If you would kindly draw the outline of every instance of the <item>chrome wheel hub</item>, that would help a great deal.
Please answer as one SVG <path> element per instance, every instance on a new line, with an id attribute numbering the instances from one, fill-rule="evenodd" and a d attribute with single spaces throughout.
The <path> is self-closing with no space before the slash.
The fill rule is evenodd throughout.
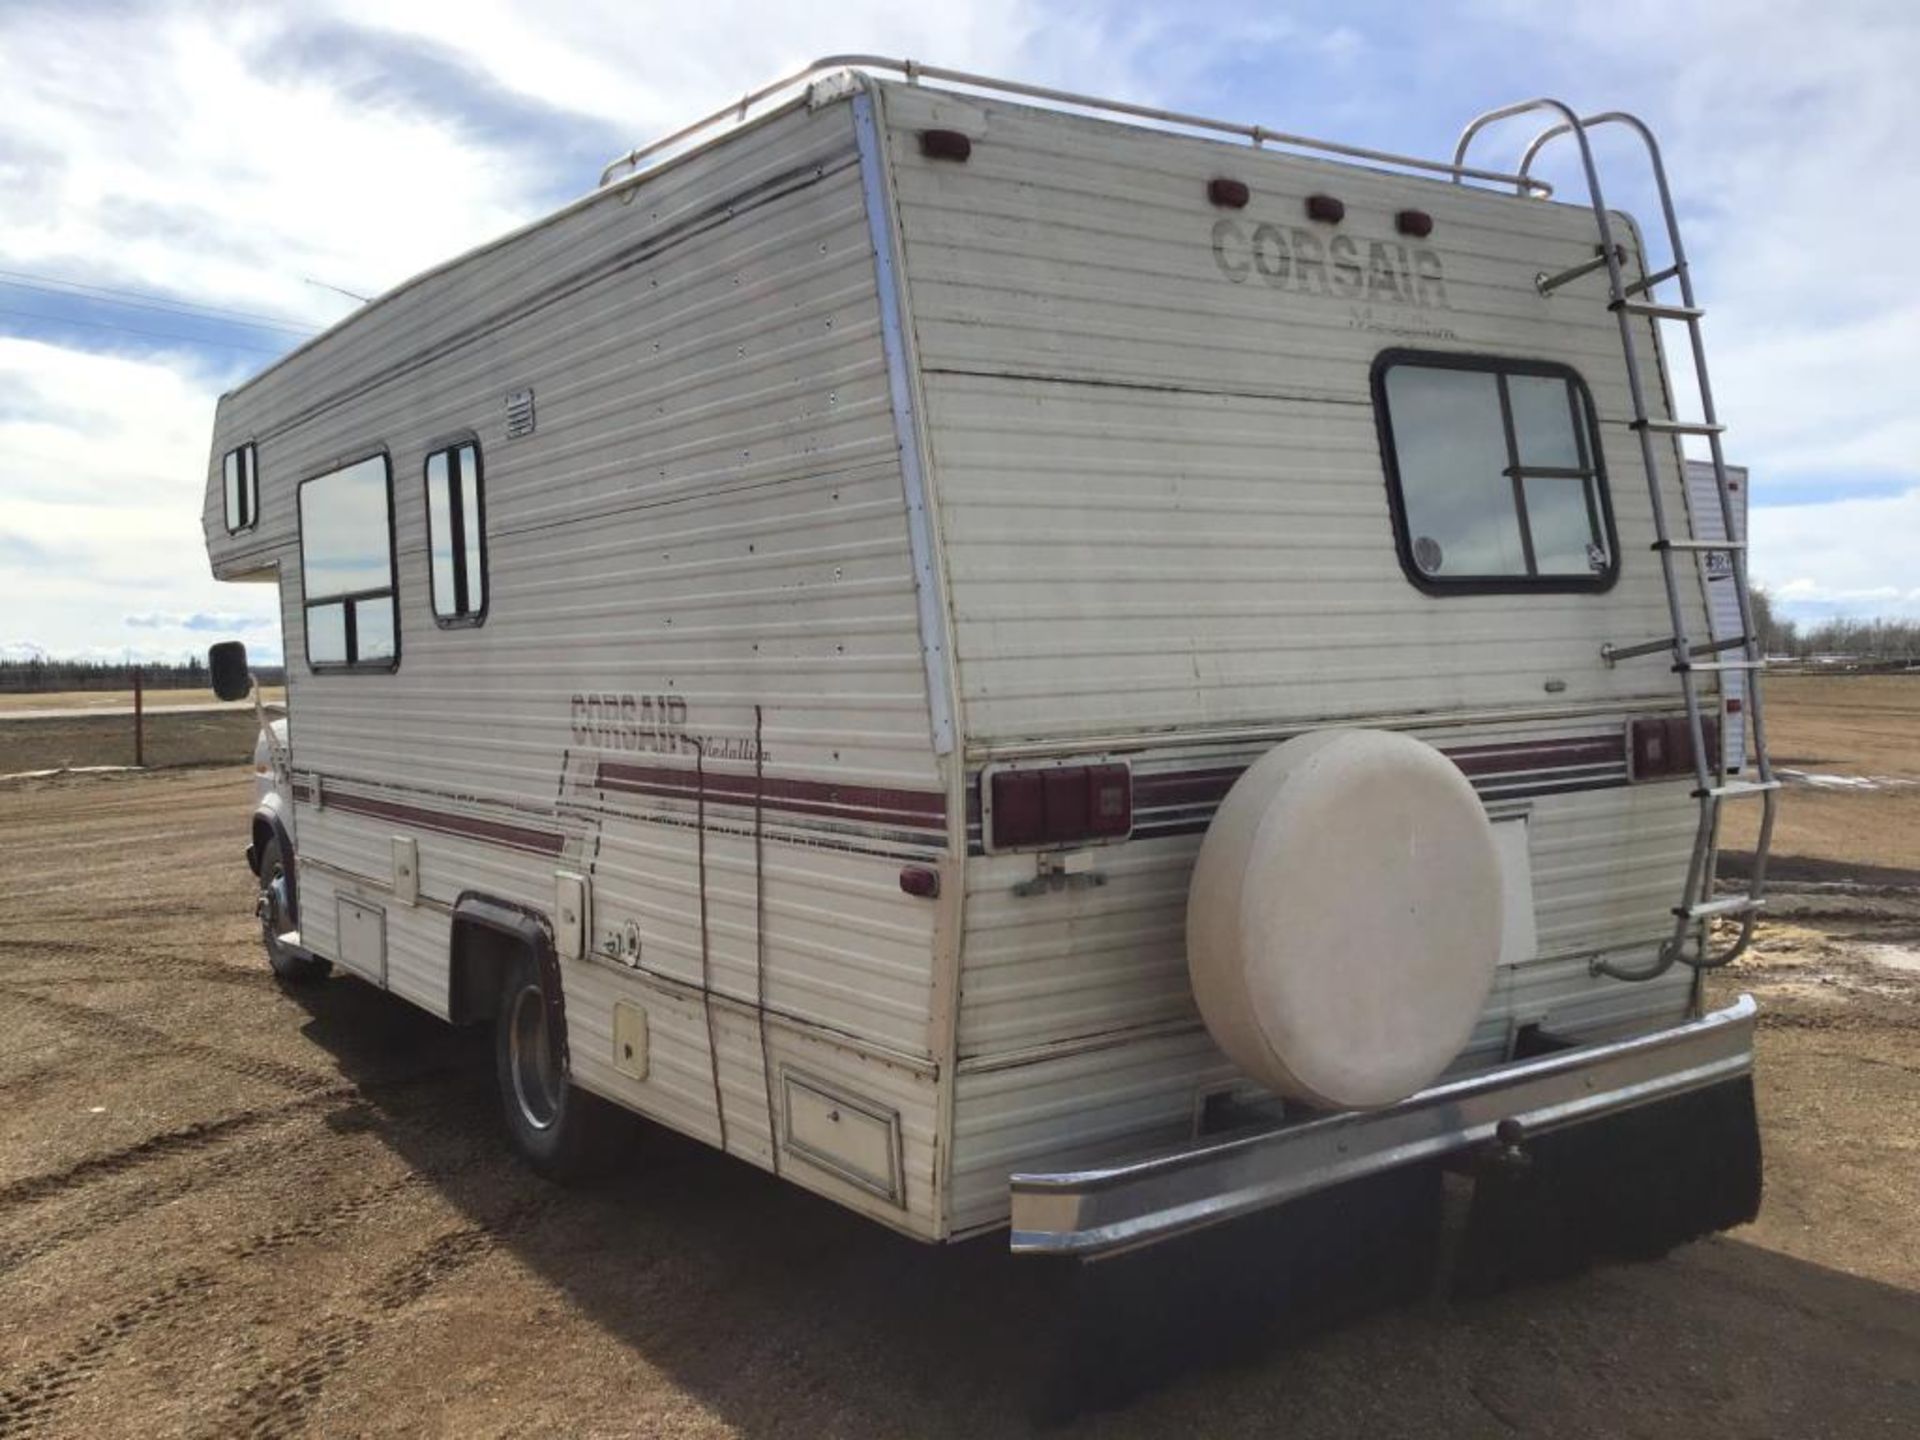
<path id="1" fill-rule="evenodd" d="M 545 1002 L 537 985 L 525 985 L 513 998 L 509 1027 L 509 1062 L 515 1101 L 525 1123 L 535 1130 L 546 1130 L 554 1124 L 559 1112 L 562 1081 L 549 1039 Z"/>
<path id="2" fill-rule="evenodd" d="M 287 928 L 286 917 L 289 911 L 287 878 L 283 870 L 275 869 L 262 886 L 256 904 L 256 910 L 266 942 L 271 946 Z"/>

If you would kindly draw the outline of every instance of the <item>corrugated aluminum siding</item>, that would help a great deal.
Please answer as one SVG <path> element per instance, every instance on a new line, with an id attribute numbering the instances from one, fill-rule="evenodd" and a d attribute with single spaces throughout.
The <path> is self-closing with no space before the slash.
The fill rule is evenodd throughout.
<path id="1" fill-rule="evenodd" d="M 1591 212 L 993 103 L 976 104 L 893 86 L 885 94 L 968 736 L 972 743 L 1243 721 L 1325 720 L 1337 715 L 1539 704 L 1547 675 L 1566 679 L 1565 704 L 1670 692 L 1659 666 L 1605 670 L 1596 657 L 1601 641 L 1657 637 L 1667 624 L 1636 441 L 1631 435 L 1617 325 L 1593 286 L 1540 297 L 1533 276 L 1593 255 Z M 1624 568 L 1608 595 L 1426 596 L 1409 584 L 1396 559 L 1368 377 L 1376 355 L 1398 346 L 1567 362 L 1586 379 L 1600 414 Z M 1394 242 L 1393 211 L 1414 204 L 1432 212 L 1450 308 L 1422 308 L 1304 294 L 1222 274 L 1209 237 L 1217 220 L 1304 226 L 1303 197 L 1325 189 L 1347 202 L 1345 232 Z M 920 157 L 916 131 L 935 124 L 971 130 L 976 145 L 963 166 Z M 1247 179 L 1255 197 L 1243 213 L 1207 205 L 1206 180 L 1220 172 Z M 1664 445 L 1673 514 L 1686 514 L 1675 447 Z"/>
<path id="2" fill-rule="evenodd" d="M 262 517 L 256 534 L 228 538 L 211 484 L 205 524 L 217 574 L 281 567 L 296 775 L 320 776 L 325 805 L 300 804 L 297 817 L 306 940 L 330 952 L 336 889 L 382 899 L 393 833 L 417 833 L 423 907 L 389 906 L 389 983 L 444 1013 L 450 902 L 472 889 L 551 913 L 557 869 L 590 874 L 595 948 L 638 930 L 639 956 L 570 964 L 566 981 L 577 1079 L 691 1133 L 718 1140 L 702 984 L 736 1003 L 715 1021 L 730 1150 L 767 1165 L 767 1103 L 757 1021 L 736 1006 L 769 1006 L 769 1049 L 902 1110 L 908 1168 L 905 1209 L 865 1200 L 796 1158 L 790 1176 L 924 1234 L 940 1224 L 934 1167 L 936 907 L 899 892 L 902 857 L 937 863 L 948 845 L 940 819 L 891 832 L 872 816 L 820 814 L 843 789 L 943 805 L 946 776 L 933 751 L 898 447 L 887 383 L 872 247 L 849 106 L 793 107 L 691 157 L 413 283 L 222 401 L 214 458 L 248 437 L 258 441 Z M 394 674 L 313 675 L 304 662 L 295 482 L 378 445 L 393 458 L 402 658 Z M 480 628 L 438 628 L 430 613 L 422 471 L 431 448 L 476 434 L 486 479 L 489 615 Z M 728 751 L 704 767 L 731 799 L 709 796 L 703 886 L 698 804 L 690 795 L 615 793 L 597 782 L 602 760 L 694 776 L 691 751 L 580 745 L 571 698 L 586 692 L 672 698 L 686 707 L 685 731 Z M 623 1078 L 610 1065 L 611 1004 L 638 995 L 652 1016 L 655 1069 L 646 1083 Z M 347 809 L 347 800 L 421 807 L 536 837 L 520 850 Z M 751 801 L 756 705 L 768 776 L 826 798 L 811 814 L 766 807 L 757 857 Z M 535 432 L 506 438 L 506 394 L 534 391 Z"/>
<path id="3" fill-rule="evenodd" d="M 884 91 L 969 754 L 1070 754 L 1114 748 L 1132 758 L 1137 782 L 1247 764 L 1288 732 L 1352 718 L 1404 726 L 1443 747 L 1619 739 L 1627 709 L 1677 707 L 1678 692 L 1660 660 L 1608 671 L 1598 647 L 1664 635 L 1669 624 L 1615 320 L 1603 305 L 1603 278 L 1544 300 L 1532 280 L 1595 253 L 1590 211 L 897 85 Z M 967 864 L 953 1191 L 956 1230 L 1003 1219 L 1006 1174 L 1188 1134 L 1201 1096 L 1234 1075 L 1199 1026 L 1185 971 L 1185 891 L 1211 802 L 1179 812 L 1137 812 L 1135 840 L 1094 852 L 1101 887 L 1016 896 L 1032 856 L 972 857 Z M 1607 594 L 1427 595 L 1410 583 L 1396 555 L 1369 373 L 1387 348 L 1464 351 L 1569 364 L 1586 380 L 1599 414 L 1622 568 Z M 1685 980 L 1639 987 L 1590 979 L 1589 956 L 1617 946 L 1643 958 L 1669 926 L 1695 818 L 1684 784 L 1625 789 L 1623 759 L 1577 772 L 1578 794 L 1526 775 L 1487 778 L 1487 803 L 1526 817 L 1539 955 L 1503 970 L 1462 1067 L 1498 1059 L 1514 1025 L 1539 1020 L 1589 1034 L 1678 1015 Z M 1229 219 L 1243 242 L 1261 222 L 1334 234 L 1304 218 L 1304 197 L 1321 191 L 1346 202 L 1341 234 L 1434 250 L 1444 267 L 1445 308 L 1269 286 L 1244 252 L 1216 259 L 1213 227 Z M 964 165 L 923 158 L 918 130 L 963 129 L 975 142 Z M 1216 174 L 1247 180 L 1254 198 L 1240 213 L 1210 206 L 1205 185 Z M 1678 528 L 1686 514 L 1676 446 L 1663 442 L 1667 502 Z M 1403 242 L 1391 217 L 1411 205 L 1435 217 L 1431 240 Z M 1649 328 L 1640 355 L 1657 398 L 1660 375 Z M 1236 744 L 1206 743 L 1228 729 L 1251 733 Z"/>

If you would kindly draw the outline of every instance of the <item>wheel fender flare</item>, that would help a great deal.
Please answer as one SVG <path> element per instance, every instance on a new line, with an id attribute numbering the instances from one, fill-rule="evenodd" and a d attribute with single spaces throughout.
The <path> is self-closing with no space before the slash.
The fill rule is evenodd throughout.
<path id="1" fill-rule="evenodd" d="M 258 877 L 261 855 L 269 839 L 278 839 L 283 856 L 291 861 L 294 851 L 291 833 L 279 794 L 271 794 L 261 800 L 252 814 L 250 825 L 250 841 L 247 851 L 248 868 Z"/>
<path id="2" fill-rule="evenodd" d="M 472 940 L 483 935 L 517 948 L 532 957 L 539 978 L 549 1029 L 563 1071 L 570 1071 L 570 1066 L 560 968 L 550 920 L 537 910 L 471 890 L 461 894 L 454 904 L 450 938 L 448 1015 L 457 1023 L 478 1018 L 470 998 L 464 1005 L 461 971 Z"/>

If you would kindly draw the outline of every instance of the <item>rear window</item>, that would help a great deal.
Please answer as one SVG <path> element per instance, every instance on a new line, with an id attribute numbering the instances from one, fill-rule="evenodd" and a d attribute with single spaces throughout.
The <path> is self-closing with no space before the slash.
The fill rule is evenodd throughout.
<path id="1" fill-rule="evenodd" d="M 1582 379 L 1571 368 L 1546 362 L 1390 350 L 1374 364 L 1374 395 L 1401 563 L 1413 582 L 1432 592 L 1514 589 L 1601 590 L 1613 584 L 1618 568 L 1613 522 L 1591 398 Z"/>

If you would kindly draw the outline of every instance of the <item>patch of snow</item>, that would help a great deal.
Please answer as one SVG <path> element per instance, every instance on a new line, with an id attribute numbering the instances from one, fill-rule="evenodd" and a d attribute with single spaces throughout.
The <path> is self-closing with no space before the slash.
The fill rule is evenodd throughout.
<path id="1" fill-rule="evenodd" d="M 91 766 L 64 766 L 55 768 L 0 774 L 0 781 L 24 780 L 55 777 L 60 775 L 114 773 L 139 771 L 146 767 L 127 765 L 95 765 Z"/>
<path id="2" fill-rule="evenodd" d="M 1861 956 L 1870 963 L 1920 974 L 1920 949 L 1885 943 L 1860 944 L 1856 947 Z"/>
<path id="3" fill-rule="evenodd" d="M 1862 791 L 1875 791 L 1920 786 L 1920 781 L 1912 778 L 1892 776 L 1857 776 L 1805 771 L 1778 766 L 1775 773 L 1785 780 L 1819 789 Z"/>

